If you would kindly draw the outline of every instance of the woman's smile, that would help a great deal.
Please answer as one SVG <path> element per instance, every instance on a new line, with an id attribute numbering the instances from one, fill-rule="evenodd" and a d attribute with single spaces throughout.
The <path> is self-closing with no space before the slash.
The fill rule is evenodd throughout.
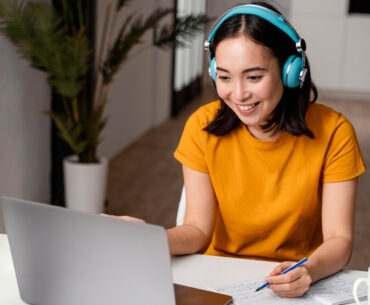
<path id="1" fill-rule="evenodd" d="M 249 104 L 250 105 L 242 104 L 235 104 L 240 113 L 244 114 L 242 115 L 247 115 L 252 113 L 260 103 L 261 102 L 255 102 L 257 103 Z"/>

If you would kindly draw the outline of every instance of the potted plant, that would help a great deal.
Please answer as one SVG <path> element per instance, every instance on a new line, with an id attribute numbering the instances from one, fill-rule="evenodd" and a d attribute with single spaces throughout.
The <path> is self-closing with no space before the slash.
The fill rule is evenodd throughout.
<path id="1" fill-rule="evenodd" d="M 61 1 L 61 12 L 51 6 L 39 3 L 9 0 L 0 0 L 0 32 L 12 42 L 21 56 L 30 62 L 32 67 L 44 71 L 48 77 L 48 82 L 52 90 L 60 96 L 63 107 L 63 111 L 51 111 L 47 113 L 53 121 L 61 137 L 74 152 L 74 156 L 65 161 L 65 177 L 67 206 L 94 212 L 101 212 L 104 203 L 107 166 L 107 160 L 100 158 L 97 153 L 101 132 L 107 120 L 104 113 L 110 86 L 115 75 L 125 61 L 132 48 L 139 43 L 146 32 L 153 30 L 151 45 L 161 47 L 181 45 L 195 33 L 201 30 L 207 21 L 205 16 L 189 16 L 178 19 L 171 25 L 163 24 L 162 20 L 175 12 L 171 8 L 158 8 L 145 18 L 137 15 L 129 15 L 120 26 L 117 36 L 113 37 L 118 17 L 129 0 L 117 0 L 114 5 L 112 0 L 107 0 L 107 5 L 101 42 L 98 52 L 96 66 L 91 44 L 88 38 L 81 0 L 73 1 Z M 91 169 L 101 174 L 96 186 L 88 185 L 88 178 L 92 178 Z M 74 193 L 80 196 L 74 199 L 69 197 L 72 185 L 78 189 Z M 69 166 L 74 167 L 79 173 L 69 173 Z M 93 86 L 88 86 L 89 75 L 93 78 Z M 91 201 L 98 198 L 96 207 Z M 98 185 L 101 189 L 94 194 L 92 190 L 98 190 Z M 113 9 L 113 17 L 109 18 Z M 73 10 L 69 5 L 74 4 Z"/>

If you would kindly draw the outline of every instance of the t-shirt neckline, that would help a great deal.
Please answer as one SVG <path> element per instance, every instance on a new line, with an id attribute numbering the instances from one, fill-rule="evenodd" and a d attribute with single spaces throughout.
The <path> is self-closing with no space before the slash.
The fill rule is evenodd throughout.
<path id="1" fill-rule="evenodd" d="M 280 135 L 276 139 L 269 141 L 265 141 L 255 138 L 250 132 L 245 124 L 241 124 L 240 127 L 244 135 L 246 140 L 253 146 L 256 148 L 264 150 L 271 150 L 280 147 L 286 140 L 289 136 L 293 136 L 283 129 Z"/>

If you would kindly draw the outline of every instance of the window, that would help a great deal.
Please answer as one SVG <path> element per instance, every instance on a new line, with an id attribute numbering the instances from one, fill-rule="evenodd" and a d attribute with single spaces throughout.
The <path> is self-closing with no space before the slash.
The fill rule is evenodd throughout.
<path id="1" fill-rule="evenodd" d="M 176 115 L 183 107 L 188 102 L 194 97 L 200 93 L 203 70 L 203 65 L 204 51 L 203 47 L 204 39 L 204 33 L 198 33 L 194 38 L 192 42 L 183 47 L 178 47 L 175 49 L 174 60 L 174 77 L 173 90 L 172 111 L 172 115 Z M 201 15 L 206 13 L 206 0 L 176 0 L 176 11 L 177 17 L 183 17 L 189 15 Z"/>

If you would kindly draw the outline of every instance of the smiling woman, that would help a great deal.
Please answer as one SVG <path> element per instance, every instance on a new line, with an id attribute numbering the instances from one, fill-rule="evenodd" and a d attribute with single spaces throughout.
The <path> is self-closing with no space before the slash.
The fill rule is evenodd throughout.
<path id="1" fill-rule="evenodd" d="M 272 72 L 274 67 L 278 75 L 275 74 L 275 86 L 286 86 L 273 112 L 267 117 L 267 121 L 261 126 L 263 130 L 278 133 L 279 130 L 284 129 L 294 135 L 306 135 L 313 138 L 312 132 L 308 129 L 304 118 L 307 108 L 310 103 L 310 94 L 314 95 L 311 103 L 316 102 L 317 94 L 316 86 L 312 83 L 308 60 L 305 54 L 305 42 L 299 36 L 291 25 L 280 19 L 276 11 L 271 10 L 271 14 L 273 23 L 257 15 L 251 14 L 233 14 L 237 11 L 232 11 L 231 15 L 224 19 L 218 24 L 217 31 L 210 34 L 209 50 L 211 61 L 211 68 L 214 72 L 213 78 L 217 85 L 217 90 L 221 89 L 217 80 L 221 75 L 217 75 L 219 67 L 223 68 L 221 60 L 226 60 L 242 64 L 242 60 L 247 61 L 245 55 L 249 56 L 249 63 L 244 62 L 244 65 L 250 64 L 250 67 L 245 67 L 246 72 L 256 68 L 261 71 Z M 215 119 L 206 130 L 217 135 L 225 135 L 240 124 L 240 120 L 230 107 L 226 107 L 221 95 L 221 109 L 217 117 L 225 116 L 225 120 Z M 231 46 L 229 41 L 238 39 L 241 43 L 241 36 L 245 40 L 250 40 L 249 49 L 239 48 L 240 53 L 233 56 L 230 52 L 234 52 L 235 44 Z M 249 74 L 250 80 L 257 80 L 263 74 Z M 259 66 L 258 62 L 263 63 L 268 66 Z M 227 129 L 224 121 L 230 122 Z M 251 9 L 256 10 L 256 5 Z M 280 28 L 274 25 L 279 24 Z M 275 67 L 271 66 L 274 62 Z"/>
<path id="2" fill-rule="evenodd" d="M 211 255 L 270 260 L 282 262 L 268 277 L 269 287 L 276 293 L 285 297 L 295 297 L 303 295 L 309 288 L 311 283 L 339 271 L 348 261 L 351 255 L 353 239 L 353 218 L 358 176 L 366 170 L 352 125 L 343 115 L 325 106 L 316 103 L 317 91 L 311 80 L 310 67 L 305 52 L 305 42 L 276 9 L 262 2 L 235 7 L 221 16 L 213 27 L 204 47 L 209 51 L 210 73 L 220 99 L 199 108 L 187 121 L 179 144 L 174 154 L 176 159 L 182 163 L 186 195 L 186 213 L 183 225 L 168 230 L 171 254 L 183 254 L 202 252 Z M 304 257 L 309 257 L 308 262 L 284 276 L 278 274 Z"/>

